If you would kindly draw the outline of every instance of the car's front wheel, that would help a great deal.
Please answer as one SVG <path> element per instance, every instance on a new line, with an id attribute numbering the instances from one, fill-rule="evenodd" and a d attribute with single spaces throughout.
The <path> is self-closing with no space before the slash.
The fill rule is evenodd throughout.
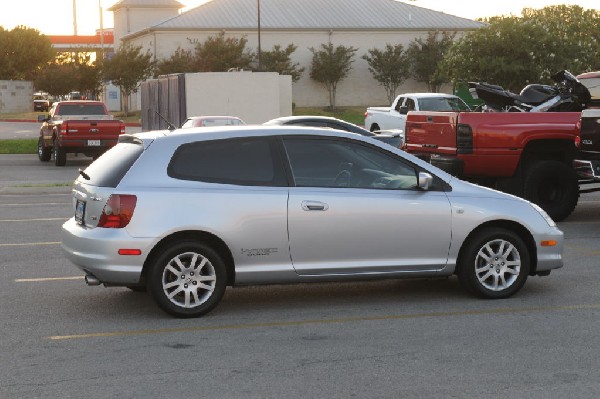
<path id="1" fill-rule="evenodd" d="M 227 279 L 227 273 L 224 263 L 218 253 L 211 248 L 201 243 L 192 241 L 185 241 L 172 244 L 157 257 L 151 266 L 148 287 L 150 293 L 160 308 L 172 315 L 183 318 L 198 317 L 211 311 L 220 301 L 225 291 Z"/>
<path id="2" fill-rule="evenodd" d="M 480 297 L 493 299 L 509 297 L 521 289 L 529 274 L 531 257 L 528 248 L 520 237 L 512 231 L 501 228 L 485 228 L 476 232 L 463 249 L 459 261 L 457 274 L 460 282 L 466 290 Z"/>

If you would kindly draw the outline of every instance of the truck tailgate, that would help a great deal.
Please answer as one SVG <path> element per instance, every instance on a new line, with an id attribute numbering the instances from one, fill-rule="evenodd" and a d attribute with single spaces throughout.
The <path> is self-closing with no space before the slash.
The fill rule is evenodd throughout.
<path id="1" fill-rule="evenodd" d="M 66 131 L 63 130 L 63 133 L 67 138 L 94 139 L 117 139 L 120 134 L 123 133 L 122 128 L 124 126 L 122 122 L 118 120 L 68 120 L 63 124 L 63 129 L 66 127 Z"/>
<path id="2" fill-rule="evenodd" d="M 453 155 L 457 154 L 456 141 L 456 129 L 458 116 L 459 112 L 411 111 L 407 116 L 405 138 L 407 152 L 418 154 L 426 154 L 431 153 Z"/>

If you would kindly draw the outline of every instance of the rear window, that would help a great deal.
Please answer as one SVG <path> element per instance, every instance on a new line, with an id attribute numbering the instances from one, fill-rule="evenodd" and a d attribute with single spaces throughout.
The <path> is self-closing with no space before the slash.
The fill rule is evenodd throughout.
<path id="1" fill-rule="evenodd" d="M 468 111 L 469 107 L 459 98 L 449 97 L 440 97 L 438 98 L 429 98 L 419 99 L 420 111 Z"/>
<path id="2" fill-rule="evenodd" d="M 143 152 L 143 144 L 139 143 L 120 143 L 113 147 L 86 168 L 84 172 L 89 176 L 90 180 L 85 179 L 81 174 L 77 180 L 80 182 L 94 186 L 103 187 L 110 187 L 115 188 L 119 183 L 131 167 Z"/>
<path id="3" fill-rule="evenodd" d="M 104 106 L 100 104 L 63 104 L 57 109 L 56 114 L 59 115 L 67 116 L 74 115 L 106 115 L 106 112 Z"/>
<path id="4" fill-rule="evenodd" d="M 168 167 L 167 173 L 171 177 L 183 180 L 192 180 L 216 183 L 255 186 L 283 186 L 287 184 L 280 157 L 274 141 L 267 138 L 243 138 L 241 139 L 228 139 L 196 142 L 183 145 L 177 149 Z"/>

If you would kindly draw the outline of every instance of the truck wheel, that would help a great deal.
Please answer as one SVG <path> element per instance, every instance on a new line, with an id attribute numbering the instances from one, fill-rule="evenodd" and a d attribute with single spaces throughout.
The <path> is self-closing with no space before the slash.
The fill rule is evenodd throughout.
<path id="1" fill-rule="evenodd" d="M 497 227 L 488 227 L 478 231 L 465 243 L 458 260 L 457 271 L 459 282 L 469 292 L 482 298 L 493 299 L 507 298 L 520 290 L 525 283 L 529 273 L 530 265 L 530 254 L 522 239 L 512 231 Z"/>
<path id="2" fill-rule="evenodd" d="M 373 132 L 380 130 L 380 126 L 379 128 L 378 124 L 373 124 L 372 126 L 371 124 L 370 131 Z"/>
<path id="3" fill-rule="evenodd" d="M 50 148 L 44 146 L 43 139 L 40 137 L 38 140 L 38 154 L 39 160 L 43 162 L 47 162 L 50 161 L 51 157 L 51 152 Z"/>
<path id="4" fill-rule="evenodd" d="M 575 171 L 565 163 L 554 161 L 539 161 L 530 165 L 525 174 L 524 189 L 524 198 L 538 205 L 546 211 L 553 220 L 558 221 L 562 221 L 572 213 L 577 204 L 579 196 L 579 190 L 578 179 Z"/>
<path id="5" fill-rule="evenodd" d="M 65 166 L 66 162 L 66 152 L 64 148 L 59 146 L 58 144 L 58 140 L 55 140 L 53 149 L 55 165 L 58 166 Z"/>

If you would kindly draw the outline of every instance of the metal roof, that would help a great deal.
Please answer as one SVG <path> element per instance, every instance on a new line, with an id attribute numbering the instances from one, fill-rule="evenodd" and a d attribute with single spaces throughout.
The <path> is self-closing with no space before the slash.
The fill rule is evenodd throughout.
<path id="1" fill-rule="evenodd" d="M 177 8 L 179 9 L 184 7 L 184 5 L 175 0 L 120 0 L 106 10 L 111 11 L 115 11 L 121 8 Z"/>
<path id="2" fill-rule="evenodd" d="M 260 0 L 261 29 L 299 29 L 303 30 L 326 29 L 370 30 L 430 30 L 434 29 L 459 30 L 476 29 L 486 25 L 483 23 L 416 6 L 395 0 Z M 240 29 L 256 29 L 258 17 L 256 0 L 214 0 L 153 26 L 149 30 Z"/>

